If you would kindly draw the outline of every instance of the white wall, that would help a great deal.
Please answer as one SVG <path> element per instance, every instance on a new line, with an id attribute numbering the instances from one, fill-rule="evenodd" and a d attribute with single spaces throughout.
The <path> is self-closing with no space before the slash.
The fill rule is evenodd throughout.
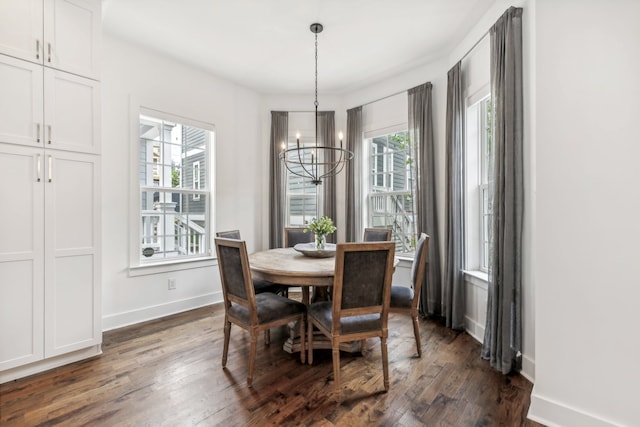
<path id="1" fill-rule="evenodd" d="M 638 120 L 640 113 L 640 2 L 633 0 L 538 0 L 536 4 L 537 150 L 536 307 L 536 378 L 529 415 L 549 425 L 581 426 L 638 425 L 640 418 L 638 399 L 640 341 L 636 338 L 640 292 L 637 269 L 640 259 L 640 191 Z"/>
<path id="2" fill-rule="evenodd" d="M 217 266 L 213 262 L 190 264 L 190 268 L 171 272 L 133 276 L 129 270 L 130 212 L 137 209 L 130 200 L 131 178 L 129 174 L 132 144 L 139 144 L 135 135 L 138 114 L 129 110 L 132 100 L 146 107 L 213 124 L 216 130 L 215 141 L 215 169 L 216 201 L 213 230 L 240 229 L 250 252 L 261 246 L 263 194 L 260 187 L 266 173 L 261 157 L 260 112 L 260 98 L 256 93 L 117 39 L 105 33 L 103 40 L 102 82 L 103 200 L 103 329 L 107 330 L 222 300 Z M 169 277 L 176 279 L 177 289 L 169 292 L 167 284 Z M 136 201 L 136 195 L 132 193 L 132 201 Z"/>

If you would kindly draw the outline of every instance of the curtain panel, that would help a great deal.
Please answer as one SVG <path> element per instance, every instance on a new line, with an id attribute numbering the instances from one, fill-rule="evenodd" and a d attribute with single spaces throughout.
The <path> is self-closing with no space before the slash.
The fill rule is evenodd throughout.
<path id="1" fill-rule="evenodd" d="M 464 176 L 463 103 L 461 73 L 461 62 L 459 61 L 448 73 L 446 123 L 446 224 L 444 272 L 444 297 L 446 326 L 455 329 L 464 330 L 465 303 L 465 293 L 463 269 L 464 257 Z"/>
<path id="2" fill-rule="evenodd" d="M 346 164 L 346 242 L 353 242 L 360 241 L 363 228 L 361 222 L 361 211 L 359 207 L 359 199 L 362 194 L 362 166 L 362 158 L 363 146 L 362 139 L 363 135 L 362 112 L 362 106 L 347 110 L 347 120 L 346 149 L 354 153 L 354 159 Z"/>
<path id="3" fill-rule="evenodd" d="M 270 153 L 269 194 L 269 248 L 278 248 L 283 247 L 283 235 L 286 206 L 285 191 L 285 176 L 286 169 L 279 158 L 280 147 L 283 142 L 286 144 L 288 139 L 288 112 L 272 111 L 271 116 Z"/>
<path id="4" fill-rule="evenodd" d="M 436 197 L 434 145 L 432 113 L 432 86 L 430 82 L 408 90 L 408 115 L 409 137 L 415 151 L 415 156 L 417 160 L 416 177 L 416 197 L 417 223 L 415 229 L 417 233 L 424 232 L 430 236 L 430 241 L 426 269 L 422 286 L 420 309 L 422 316 L 442 316 L 442 287 L 438 231 Z"/>
<path id="5" fill-rule="evenodd" d="M 522 269 L 521 264 L 524 192 L 523 167 L 523 108 L 522 53 L 522 8 L 510 7 L 490 30 L 491 68 L 491 83 L 494 131 L 494 161 L 492 195 L 493 223 L 490 236 L 491 256 L 487 310 L 487 321 L 482 352 L 482 357 L 489 360 L 493 367 L 505 374 L 521 368 L 521 334 L 522 329 L 521 296 Z"/>
<path id="6" fill-rule="evenodd" d="M 323 211 L 318 213 L 319 216 L 325 215 L 334 221 L 334 225 L 339 226 L 336 218 L 337 214 L 336 203 L 336 180 L 334 176 L 323 178 L 322 183 L 318 188 L 318 192 L 322 191 Z M 319 146 L 336 147 L 335 138 L 335 111 L 327 111 L 325 112 L 318 112 L 318 121 L 317 123 L 318 129 Z M 331 162 L 335 161 L 335 155 L 334 150 L 329 150 L 328 156 L 325 160 Z M 336 243 L 336 233 L 326 236 L 326 241 L 332 243 Z"/>

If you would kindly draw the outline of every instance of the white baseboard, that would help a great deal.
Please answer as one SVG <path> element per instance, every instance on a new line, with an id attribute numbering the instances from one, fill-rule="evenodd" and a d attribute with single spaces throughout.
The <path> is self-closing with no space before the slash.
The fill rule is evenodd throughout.
<path id="1" fill-rule="evenodd" d="M 11 381 L 45 371 L 68 364 L 92 357 L 102 354 L 101 344 L 98 344 L 87 348 L 78 350 L 62 355 L 53 357 L 36 362 L 10 369 L 0 372 L 0 384 Z"/>
<path id="2" fill-rule="evenodd" d="M 537 394 L 534 385 L 534 389 L 531 396 L 531 401 L 527 417 L 532 420 L 543 424 L 549 427 L 564 426 L 599 427 L 614 427 L 618 425 L 611 421 L 605 420 L 596 416 L 561 403 Z"/>
<path id="3" fill-rule="evenodd" d="M 477 342 L 483 343 L 485 329 L 484 325 L 469 317 L 470 316 L 465 316 L 465 328 L 466 332 L 474 338 Z"/>
<path id="4" fill-rule="evenodd" d="M 107 331 L 154 319 L 186 311 L 215 303 L 223 300 L 223 296 L 221 292 L 215 292 L 210 294 L 169 302 L 153 306 L 145 307 L 138 309 L 105 316 L 102 319 L 103 331 Z"/>
<path id="5" fill-rule="evenodd" d="M 532 358 L 522 353 L 522 369 L 520 373 L 523 376 L 532 383 L 535 383 L 535 360 Z"/>

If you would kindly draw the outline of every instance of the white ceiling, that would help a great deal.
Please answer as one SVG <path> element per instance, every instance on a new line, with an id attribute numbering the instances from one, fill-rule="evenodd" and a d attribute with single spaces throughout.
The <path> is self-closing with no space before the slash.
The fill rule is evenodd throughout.
<path id="1" fill-rule="evenodd" d="M 320 93 L 341 93 L 357 89 L 407 69 L 446 55 L 460 42 L 466 33 L 496 0 L 103 0 L 103 27 L 105 32 L 209 71 L 217 76 L 233 81 L 262 93 L 291 94 L 314 93 L 314 35 L 308 28 L 316 21 L 324 25 L 324 31 L 318 35 L 318 83 Z"/>

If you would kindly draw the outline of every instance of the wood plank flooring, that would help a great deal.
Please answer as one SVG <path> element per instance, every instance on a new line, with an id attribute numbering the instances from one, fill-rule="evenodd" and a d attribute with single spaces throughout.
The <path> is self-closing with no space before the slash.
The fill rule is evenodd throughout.
<path id="1" fill-rule="evenodd" d="M 368 340 L 365 355 L 342 353 L 341 375 L 343 403 L 338 406 L 333 399 L 331 350 L 315 350 L 313 366 L 300 364 L 299 356 L 283 352 L 282 345 L 287 336 L 286 328 L 272 329 L 270 347 L 259 340 L 253 389 L 246 386 L 249 340 L 248 333 L 233 326 L 227 368 L 221 368 L 224 311 L 222 305 L 215 305 L 104 333 L 103 355 L 19 380 L 0 385 L 0 426 L 36 426 L 40 425 L 91 426 L 261 426 L 269 425 L 306 426 L 540 426 L 526 418 L 532 385 L 520 375 L 502 376 L 479 357 L 480 345 L 467 334 L 452 331 L 433 321 L 421 320 L 423 356 L 417 359 L 411 323 L 408 317 L 394 314 L 390 316 L 388 341 L 391 389 L 384 394 L 379 340 Z"/>

